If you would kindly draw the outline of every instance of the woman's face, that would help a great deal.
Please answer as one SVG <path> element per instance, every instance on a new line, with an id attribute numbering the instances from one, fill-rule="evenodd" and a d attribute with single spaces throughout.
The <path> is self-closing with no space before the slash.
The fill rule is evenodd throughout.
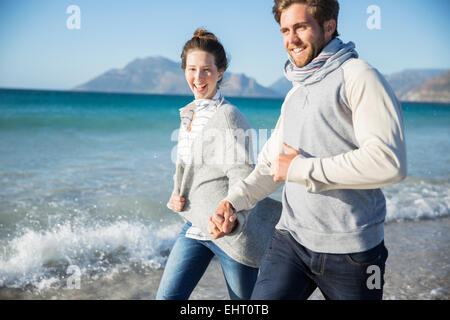
<path id="1" fill-rule="evenodd" d="M 188 52 L 186 62 L 185 77 L 196 99 L 210 99 L 215 96 L 217 88 L 217 82 L 223 77 L 223 71 L 219 71 L 216 66 L 214 55 L 211 54 L 205 51 L 198 50 L 195 50 Z"/>

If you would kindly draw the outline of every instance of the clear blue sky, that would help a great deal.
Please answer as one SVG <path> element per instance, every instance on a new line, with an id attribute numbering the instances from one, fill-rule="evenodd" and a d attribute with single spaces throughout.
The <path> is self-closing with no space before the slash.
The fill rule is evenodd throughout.
<path id="1" fill-rule="evenodd" d="M 162 56 L 178 61 L 181 49 L 185 41 L 189 39 L 195 29 L 200 26 L 208 28 L 220 38 L 231 58 L 230 72 L 245 73 L 264 85 L 269 85 L 282 76 L 282 67 L 286 58 L 278 26 L 271 13 L 272 0 L 199 0 L 194 1 L 132 0 L 127 1 L 95 0 L 0 0 L 0 87 L 19 88 L 70 89 L 112 68 L 121 68 L 137 57 Z M 386 74 L 412 68 L 450 68 L 450 43 L 448 36 L 450 12 L 450 0 L 341 0 L 341 13 L 338 27 L 343 41 L 354 41 L 361 57 Z M 66 27 L 67 7 L 73 4 L 81 8 L 81 30 L 70 30 Z M 370 5 L 377 5 L 381 10 L 381 30 L 369 30 L 366 25 L 369 15 L 365 12 Z"/>

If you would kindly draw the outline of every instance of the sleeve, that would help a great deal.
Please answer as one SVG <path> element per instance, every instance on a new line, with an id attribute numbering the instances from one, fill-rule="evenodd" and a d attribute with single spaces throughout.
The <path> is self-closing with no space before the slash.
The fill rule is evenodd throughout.
<path id="1" fill-rule="evenodd" d="M 271 136 L 266 143 L 258 157 L 258 160 L 256 166 L 250 174 L 244 179 L 234 179 L 233 184 L 230 183 L 231 189 L 230 187 L 227 197 L 223 200 L 230 202 L 237 212 L 244 210 L 250 210 L 260 201 L 277 190 L 283 183 L 273 181 L 273 179 L 270 175 L 270 170 L 271 160 L 279 153 L 280 147 L 280 129 L 282 121 L 281 115 Z"/>
<path id="2" fill-rule="evenodd" d="M 309 158 L 295 157 L 290 166 L 287 175 L 287 181 L 296 182 L 305 186 L 309 192 L 318 192 L 337 189 L 374 189 L 397 183 L 405 178 L 407 173 L 406 164 L 406 148 L 404 136 L 401 107 L 395 95 L 383 77 L 373 68 L 366 64 L 363 68 L 359 65 L 349 67 L 344 72 L 346 97 L 352 113 L 354 132 L 359 148 L 350 152 L 327 158 Z"/>
<path id="3" fill-rule="evenodd" d="M 166 207 L 170 209 L 170 198 L 175 194 L 179 194 L 178 178 L 180 165 L 180 160 L 178 150 L 178 144 L 172 149 L 171 158 L 172 162 L 175 162 L 175 171 L 173 177 L 173 186 L 171 194 L 166 204 Z M 180 128 L 173 132 L 172 135 L 171 140 L 174 141 L 180 141 L 181 128 L 181 124 L 180 123 Z"/>

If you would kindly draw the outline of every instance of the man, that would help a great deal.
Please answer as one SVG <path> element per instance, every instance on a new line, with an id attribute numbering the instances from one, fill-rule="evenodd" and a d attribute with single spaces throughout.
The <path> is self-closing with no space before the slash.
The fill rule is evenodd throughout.
<path id="1" fill-rule="evenodd" d="M 275 130 L 258 157 L 258 164 L 248 177 L 234 186 L 209 222 L 208 231 L 216 238 L 225 236 L 239 223 L 241 211 L 250 209 L 259 201 L 276 190 L 284 183 L 282 200 L 283 210 L 270 246 L 261 264 L 259 276 L 251 299 L 307 299 L 318 286 L 327 299 L 382 299 L 384 270 L 388 253 L 384 245 L 384 221 L 386 213 L 385 199 L 380 188 L 400 181 L 406 177 L 406 154 L 401 109 L 393 92 L 382 76 L 365 62 L 359 59 L 353 43 L 344 44 L 338 37 L 337 26 L 339 7 L 337 0 L 275 0 L 273 12 L 282 33 L 284 45 L 289 55 L 284 73 L 294 86 L 287 95 Z"/>

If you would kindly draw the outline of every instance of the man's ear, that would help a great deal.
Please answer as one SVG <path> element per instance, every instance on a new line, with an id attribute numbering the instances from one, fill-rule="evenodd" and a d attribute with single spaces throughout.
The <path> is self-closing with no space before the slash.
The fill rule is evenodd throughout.
<path id="1" fill-rule="evenodd" d="M 337 28 L 337 25 L 336 20 L 332 19 L 329 20 L 324 22 L 324 28 L 325 38 L 330 41 Z"/>

